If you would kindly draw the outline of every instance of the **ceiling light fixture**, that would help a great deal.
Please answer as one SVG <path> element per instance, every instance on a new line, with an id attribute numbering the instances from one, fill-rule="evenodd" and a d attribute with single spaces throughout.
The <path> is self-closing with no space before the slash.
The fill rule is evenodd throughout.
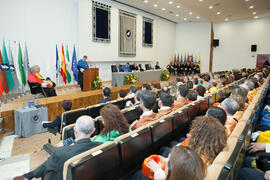
<path id="1" fill-rule="evenodd" d="M 189 11 L 189 15 L 192 15 L 194 13 L 190 12 Z"/>
<path id="2" fill-rule="evenodd" d="M 209 9 L 213 9 L 213 6 L 209 6 Z"/>
<path id="3" fill-rule="evenodd" d="M 148 3 L 148 0 L 144 0 L 144 3 Z"/>
<path id="4" fill-rule="evenodd" d="M 198 16 L 195 18 L 200 19 L 200 17 Z"/>
<path id="5" fill-rule="evenodd" d="M 249 9 L 253 9 L 254 7 L 255 6 L 250 6 Z"/>
<path id="6" fill-rule="evenodd" d="M 245 0 L 247 2 L 250 0 Z"/>
<path id="7" fill-rule="evenodd" d="M 188 18 L 184 18 L 184 21 L 188 20 L 186 19 Z"/>
<path id="8" fill-rule="evenodd" d="M 256 15 L 256 12 L 251 13 L 254 15 Z"/>
<path id="9" fill-rule="evenodd" d="M 257 19 L 258 17 L 259 16 L 254 16 L 254 19 Z"/>
<path id="10" fill-rule="evenodd" d="M 179 15 L 180 14 L 176 14 L 177 18 Z"/>
<path id="11" fill-rule="evenodd" d="M 167 9 L 163 8 L 162 7 L 162 11 L 165 11 Z"/>
<path id="12" fill-rule="evenodd" d="M 215 13 L 218 15 L 219 15 L 222 13 L 220 12 Z"/>
<path id="13" fill-rule="evenodd" d="M 226 18 L 225 17 L 225 21 L 228 21 L 230 19 Z"/>
<path id="14" fill-rule="evenodd" d="M 177 5 L 177 8 L 180 8 L 180 5 Z"/>
<path id="15" fill-rule="evenodd" d="M 157 7 L 158 7 L 158 4 L 155 4 L 152 6 Z"/>
<path id="16" fill-rule="evenodd" d="M 169 4 L 173 4 L 173 1 L 170 1 Z"/>
<path id="17" fill-rule="evenodd" d="M 199 2 L 202 2 L 204 0 L 199 0 Z"/>

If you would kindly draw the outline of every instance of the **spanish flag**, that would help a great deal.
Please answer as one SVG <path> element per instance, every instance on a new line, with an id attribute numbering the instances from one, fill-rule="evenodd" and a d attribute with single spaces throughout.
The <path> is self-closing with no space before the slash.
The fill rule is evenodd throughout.
<path id="1" fill-rule="evenodd" d="M 65 56 L 64 51 L 64 47 L 62 44 L 62 49 L 61 64 L 61 75 L 63 80 L 66 85 L 67 81 L 66 77 L 67 77 L 66 69 Z"/>

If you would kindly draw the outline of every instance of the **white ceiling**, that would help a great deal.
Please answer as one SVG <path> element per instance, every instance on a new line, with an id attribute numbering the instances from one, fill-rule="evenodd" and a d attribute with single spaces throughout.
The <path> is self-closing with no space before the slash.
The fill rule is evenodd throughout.
<path id="1" fill-rule="evenodd" d="M 190 21 L 189 22 L 212 21 L 215 23 L 219 22 L 230 21 L 247 18 L 258 18 L 268 16 L 270 16 L 270 0 L 114 0 L 125 4 L 135 7 L 167 19 L 168 19 L 177 23 Z M 211 5 L 213 8 L 209 8 Z"/>

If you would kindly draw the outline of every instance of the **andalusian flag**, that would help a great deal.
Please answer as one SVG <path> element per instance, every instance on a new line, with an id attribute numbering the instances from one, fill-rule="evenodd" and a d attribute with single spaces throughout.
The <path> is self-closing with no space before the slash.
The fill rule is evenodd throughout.
<path id="1" fill-rule="evenodd" d="M 181 53 L 181 64 L 183 64 L 183 57 Z"/>
<path id="2" fill-rule="evenodd" d="M 64 51 L 64 47 L 62 44 L 62 49 L 61 64 L 61 75 L 63 80 L 66 85 L 67 81 L 67 77 L 66 79 L 67 75 L 66 70 L 65 58 Z"/>
<path id="3" fill-rule="evenodd" d="M 70 62 L 69 56 L 68 45 L 66 48 L 66 57 L 68 61 L 67 63 L 66 74 L 67 74 L 66 78 L 68 83 L 72 82 L 71 81 L 71 76 L 69 72 Z"/>
<path id="4" fill-rule="evenodd" d="M 8 83 L 9 89 L 10 90 L 14 87 L 14 83 L 11 71 L 9 70 L 11 69 L 8 69 L 5 71 Z M 3 41 L 3 51 L 2 49 L 3 53 L 3 64 L 7 65 L 9 68 L 9 62 L 6 48 L 5 43 L 5 41 Z"/>
<path id="5" fill-rule="evenodd" d="M 26 79 L 25 72 L 23 66 L 23 61 L 21 47 L 20 43 L 19 43 L 18 58 L 18 62 L 19 70 L 21 78 L 21 81 L 24 86 L 26 85 Z"/>

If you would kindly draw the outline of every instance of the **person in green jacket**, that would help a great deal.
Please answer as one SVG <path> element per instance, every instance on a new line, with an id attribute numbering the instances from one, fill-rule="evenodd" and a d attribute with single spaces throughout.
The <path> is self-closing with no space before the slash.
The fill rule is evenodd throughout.
<path id="1" fill-rule="evenodd" d="M 128 122 L 125 117 L 117 106 L 112 104 L 108 104 L 102 108 L 100 112 L 102 119 L 102 120 L 104 127 L 100 134 L 92 138 L 92 141 L 95 142 L 100 142 L 104 143 L 106 142 L 113 141 L 118 137 L 126 133 L 130 132 L 130 130 Z"/>

